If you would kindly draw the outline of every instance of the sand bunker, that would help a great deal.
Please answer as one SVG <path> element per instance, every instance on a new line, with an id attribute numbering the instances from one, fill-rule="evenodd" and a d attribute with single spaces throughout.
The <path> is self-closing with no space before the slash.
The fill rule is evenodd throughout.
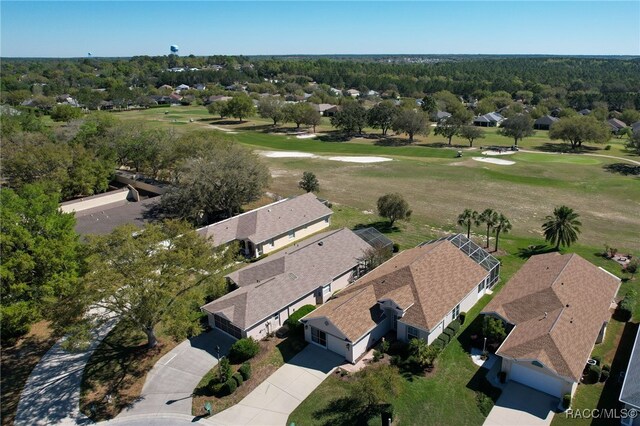
<path id="1" fill-rule="evenodd" d="M 502 151 L 490 150 L 486 150 L 488 151 L 482 151 L 483 156 L 484 155 L 493 156 L 510 155 L 515 154 L 515 151 L 508 150 Z"/>
<path id="2" fill-rule="evenodd" d="M 230 133 L 234 134 L 238 133 L 238 132 L 228 129 L 216 126 L 212 126 L 213 129 L 221 131 L 228 133 Z"/>
<path id="3" fill-rule="evenodd" d="M 500 165 L 512 165 L 516 163 L 513 161 L 499 159 L 493 158 L 476 157 L 472 157 L 473 160 L 483 162 L 495 164 Z"/>
<path id="4" fill-rule="evenodd" d="M 296 138 L 301 139 L 307 139 L 314 138 L 318 135 L 314 134 L 299 134 L 301 135 L 297 135 Z"/>
<path id="5" fill-rule="evenodd" d="M 318 157 L 314 154 L 310 153 L 299 152 L 293 151 L 264 151 L 259 153 L 265 157 L 274 158 L 314 158 Z"/>
<path id="6" fill-rule="evenodd" d="M 383 157 L 365 156 L 360 157 L 342 156 L 337 157 L 330 157 L 327 159 L 334 161 L 348 162 L 359 163 L 374 163 L 392 161 L 392 159 L 387 158 Z"/>

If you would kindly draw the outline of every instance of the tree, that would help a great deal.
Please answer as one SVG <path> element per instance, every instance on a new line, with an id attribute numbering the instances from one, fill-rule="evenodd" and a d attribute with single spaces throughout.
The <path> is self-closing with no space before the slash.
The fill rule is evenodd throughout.
<path id="1" fill-rule="evenodd" d="M 304 118 L 304 124 L 309 125 L 307 126 L 312 126 L 313 132 L 314 134 L 316 131 L 316 126 L 320 125 L 321 123 L 321 116 L 320 112 L 315 110 L 316 109 L 310 109 L 312 110 L 307 110 L 307 111 Z"/>
<path id="2" fill-rule="evenodd" d="M 393 193 L 391 194 L 386 194 L 378 199 L 377 204 L 378 214 L 382 217 L 389 219 L 390 223 L 390 227 L 393 227 L 395 220 L 408 220 L 410 217 L 412 212 L 410 209 L 408 204 L 399 193 Z"/>
<path id="3" fill-rule="evenodd" d="M 459 136 L 469 141 L 469 146 L 473 148 L 473 143 L 476 139 L 480 139 L 485 137 L 484 131 L 479 127 L 471 125 L 465 125 L 460 128 Z"/>
<path id="4" fill-rule="evenodd" d="M 624 109 L 620 116 L 620 120 L 622 121 L 628 125 L 630 125 L 638 121 L 640 121 L 640 111 L 638 111 L 634 109 Z"/>
<path id="5" fill-rule="evenodd" d="M 436 100 L 433 96 L 427 95 L 422 99 L 421 109 L 429 115 L 433 114 L 433 113 L 437 112 L 438 108 L 438 105 Z"/>
<path id="6" fill-rule="evenodd" d="M 43 317 L 63 325 L 63 319 L 58 308 L 62 305 L 74 305 L 73 296 L 82 264 L 82 252 L 78 237 L 74 229 L 75 223 L 74 215 L 59 212 L 58 195 L 54 192 L 47 193 L 41 185 L 25 185 L 18 192 L 4 187 L 0 192 L 0 225 L 1 229 L 0 248 L 2 255 L 0 270 L 2 294 L 2 304 L 0 308 L 0 319 L 3 343 L 28 332 L 30 325 Z"/>
<path id="7" fill-rule="evenodd" d="M 372 247 L 368 248 L 360 258 L 358 258 L 359 264 L 363 267 L 359 274 L 362 275 L 374 269 L 382 264 L 392 257 L 392 247 L 384 247 L 380 245 L 373 245 Z"/>
<path id="8" fill-rule="evenodd" d="M 195 224 L 206 224 L 221 214 L 229 217 L 239 212 L 244 204 L 257 200 L 261 197 L 270 177 L 269 170 L 255 153 L 232 141 L 215 139 L 215 134 L 203 135 L 209 142 L 205 151 L 198 152 L 196 157 L 187 158 L 177 172 L 178 178 L 162 197 L 161 208 L 171 216 L 187 220 Z"/>
<path id="9" fill-rule="evenodd" d="M 124 326 L 144 332 L 147 337 L 147 346 L 151 348 L 157 345 L 156 326 L 163 321 L 165 329 L 171 329 L 176 339 L 199 333 L 201 327 L 198 306 L 204 302 L 205 294 L 216 297 L 223 295 L 226 291 L 224 272 L 231 259 L 231 251 L 223 248 L 215 249 L 188 225 L 178 221 L 167 222 L 148 224 L 141 230 L 132 225 L 124 225 L 117 228 L 109 235 L 91 237 L 88 244 L 88 261 L 89 269 L 84 279 L 85 289 L 84 299 L 87 306 L 101 308 L 103 312 L 91 314 L 98 321 L 109 315 L 117 318 Z"/>
<path id="10" fill-rule="evenodd" d="M 382 131 L 382 135 L 386 135 L 393 122 L 398 110 L 396 106 L 390 101 L 382 101 L 376 105 L 367 112 L 367 122 L 370 127 L 375 128 L 380 128 Z"/>
<path id="11" fill-rule="evenodd" d="M 433 366 L 433 364 L 438 355 L 439 355 L 440 351 L 437 347 L 432 345 L 428 345 L 424 339 L 413 338 L 409 343 L 409 350 L 412 356 L 417 362 L 420 367 L 424 368 Z"/>
<path id="12" fill-rule="evenodd" d="M 471 237 L 470 236 L 470 230 L 472 225 L 478 226 L 480 224 L 477 211 L 469 209 L 465 209 L 457 218 L 457 224 L 461 226 L 466 226 L 467 230 L 467 238 Z"/>
<path id="13" fill-rule="evenodd" d="M 535 133 L 533 129 L 534 120 L 529 115 L 525 114 L 520 114 L 507 119 L 502 123 L 501 127 L 498 131 L 499 134 L 507 137 L 511 137 L 514 139 L 514 143 L 517 147 L 519 141 L 526 137 L 532 136 Z"/>
<path id="14" fill-rule="evenodd" d="M 314 133 L 315 131 L 315 125 L 319 124 L 319 120 L 315 121 L 313 117 L 320 114 L 313 108 L 313 106 L 307 103 L 295 103 L 293 104 L 287 104 L 284 108 L 285 120 L 293 122 L 296 124 L 296 128 L 300 128 L 300 125 L 305 124 L 314 125 Z"/>
<path id="15" fill-rule="evenodd" d="M 486 224 L 486 237 L 487 235 L 486 243 L 486 247 L 489 248 L 489 238 L 491 230 L 497 222 L 498 218 L 498 214 L 492 209 L 488 208 L 483 211 L 478 217 L 479 222 Z"/>
<path id="16" fill-rule="evenodd" d="M 331 119 L 331 125 L 349 135 L 352 135 L 356 133 L 361 134 L 367 122 L 367 110 L 361 105 L 354 101 L 347 101 L 342 107 Z"/>
<path id="17" fill-rule="evenodd" d="M 552 140 L 559 139 L 570 143 L 573 149 L 581 147 L 583 142 L 603 143 L 609 140 L 611 136 L 611 132 L 608 126 L 604 123 L 597 121 L 594 117 L 588 116 L 577 115 L 560 119 L 552 125 L 549 132 L 549 136 Z"/>
<path id="18" fill-rule="evenodd" d="M 356 406 L 364 411 L 370 411 L 378 409 L 381 404 L 387 403 L 393 398 L 397 396 L 400 390 L 401 381 L 401 377 L 396 367 L 382 364 L 380 365 L 370 366 L 361 370 L 354 374 L 354 380 L 349 391 L 351 398 L 356 404 Z"/>
<path id="19" fill-rule="evenodd" d="M 62 121 L 69 122 L 75 119 L 81 118 L 83 114 L 81 109 L 70 105 L 64 104 L 54 105 L 51 111 L 51 118 L 55 121 Z"/>
<path id="20" fill-rule="evenodd" d="M 469 123 L 473 115 L 468 111 L 464 109 L 459 109 L 452 115 L 439 121 L 434 132 L 436 135 L 440 135 L 448 139 L 448 144 L 451 146 L 452 138 L 460 133 L 462 127 Z"/>
<path id="21" fill-rule="evenodd" d="M 220 119 L 223 119 L 229 115 L 228 101 L 215 101 L 208 105 L 207 109 L 209 113 L 214 115 L 216 114 L 220 116 Z"/>
<path id="22" fill-rule="evenodd" d="M 306 171 L 303 174 L 302 179 L 298 182 L 298 187 L 306 191 L 307 193 L 314 192 L 314 193 L 319 192 L 319 182 L 314 173 Z"/>
<path id="23" fill-rule="evenodd" d="M 636 155 L 640 155 L 640 131 L 635 131 L 637 132 L 632 133 L 629 139 L 625 145 L 628 150 L 636 154 Z"/>
<path id="24" fill-rule="evenodd" d="M 399 132 L 407 134 L 410 142 L 413 142 L 415 134 L 422 134 L 427 135 L 429 132 L 428 122 L 429 123 L 428 117 L 425 112 L 412 109 L 405 109 L 398 112 L 393 122 L 392 127 L 395 132 Z"/>
<path id="25" fill-rule="evenodd" d="M 229 99 L 227 106 L 227 112 L 229 116 L 237 118 L 241 123 L 244 117 L 245 118 L 252 116 L 255 110 L 254 105 L 252 100 L 248 95 L 242 94 L 235 96 L 230 100 Z"/>
<path id="26" fill-rule="evenodd" d="M 272 119 L 274 128 L 279 121 L 280 122 L 285 119 L 285 114 L 284 107 L 286 104 L 280 99 L 272 96 L 268 96 L 260 99 L 258 105 L 258 112 L 261 117 L 267 119 Z"/>
<path id="27" fill-rule="evenodd" d="M 510 222 L 502 213 L 498 214 L 497 220 L 494 226 L 494 231 L 496 235 L 495 246 L 495 251 L 499 250 L 498 249 L 498 245 L 500 233 L 507 233 L 513 228 Z"/>
<path id="28" fill-rule="evenodd" d="M 506 331 L 503 323 L 500 319 L 485 315 L 483 325 L 483 335 L 489 340 L 493 342 L 499 343 L 503 341 L 506 336 Z"/>
<path id="29" fill-rule="evenodd" d="M 553 215 L 547 216 L 545 221 L 542 226 L 546 241 L 555 244 L 556 251 L 561 245 L 569 246 L 577 240 L 580 229 L 581 223 L 578 219 L 579 215 L 570 208 L 564 205 L 554 209 Z"/>

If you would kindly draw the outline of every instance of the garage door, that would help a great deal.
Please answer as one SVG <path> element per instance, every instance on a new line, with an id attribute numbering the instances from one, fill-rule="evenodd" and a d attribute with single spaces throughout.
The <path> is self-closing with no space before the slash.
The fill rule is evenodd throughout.
<path id="1" fill-rule="evenodd" d="M 558 397 L 562 397 L 565 381 L 561 379 L 553 377 L 537 371 L 534 368 L 542 370 L 542 368 L 533 366 L 530 367 L 519 364 L 513 363 L 511 369 L 510 379 L 546 393 Z"/>

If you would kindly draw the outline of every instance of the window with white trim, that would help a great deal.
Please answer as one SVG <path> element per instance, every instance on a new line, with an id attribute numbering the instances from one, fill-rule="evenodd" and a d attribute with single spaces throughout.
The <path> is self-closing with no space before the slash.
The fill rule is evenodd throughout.
<path id="1" fill-rule="evenodd" d="M 288 235 L 289 237 L 289 239 L 294 239 L 295 237 L 295 230 L 291 230 L 293 231 L 290 231 Z"/>
<path id="2" fill-rule="evenodd" d="M 452 314 L 452 320 L 454 320 L 459 316 L 460 312 L 460 306 L 459 304 L 453 309 Z"/>
<path id="3" fill-rule="evenodd" d="M 419 337 L 419 330 L 416 328 L 411 326 L 407 326 L 407 340 L 410 341 L 410 340 L 415 338 L 418 339 Z"/>
<path id="4" fill-rule="evenodd" d="M 326 347 L 326 334 L 325 332 L 314 327 L 311 327 L 311 334 L 312 340 L 313 342 L 322 346 Z"/>
<path id="5" fill-rule="evenodd" d="M 324 286 L 322 290 L 323 295 L 329 294 L 331 291 L 331 284 L 328 284 Z"/>

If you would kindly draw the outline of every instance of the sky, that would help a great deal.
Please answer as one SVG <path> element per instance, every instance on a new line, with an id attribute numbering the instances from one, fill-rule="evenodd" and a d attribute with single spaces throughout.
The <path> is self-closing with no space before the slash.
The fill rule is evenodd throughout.
<path id="1" fill-rule="evenodd" d="M 179 55 L 372 54 L 547 54 L 570 55 L 640 55 L 640 0 L 628 1 L 481 1 L 322 1 L 258 1 L 76 1 L 2 1 L 0 5 L 0 57 L 84 57 L 90 52 L 96 57 L 127 57 L 137 55 L 166 55 L 171 44 L 179 45 Z"/>

